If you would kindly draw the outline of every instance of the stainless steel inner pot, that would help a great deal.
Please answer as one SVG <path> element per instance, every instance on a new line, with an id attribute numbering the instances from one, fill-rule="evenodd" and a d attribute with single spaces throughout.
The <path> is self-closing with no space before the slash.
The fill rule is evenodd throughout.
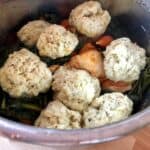
<path id="1" fill-rule="evenodd" d="M 113 140 L 121 137 L 127 134 L 145 126 L 150 123 L 150 107 L 148 107 L 143 110 L 133 115 L 127 119 L 123 121 L 109 125 L 97 128 L 89 129 L 72 130 L 70 131 L 50 129 L 43 129 L 17 123 L 0 117 L 0 131 L 1 135 L 19 141 L 27 142 L 36 144 L 52 146 L 57 146 L 82 145 L 89 144 L 100 143 Z M 53 10 L 59 13 L 63 17 L 67 16 L 72 8 L 85 0 L 73 0 L 75 1 L 67 0 L 7 0 L 1 0 L 0 3 L 0 47 L 6 39 L 7 35 L 11 29 L 17 25 L 21 20 L 27 16 L 31 16 L 36 13 L 44 10 Z M 129 32 L 131 38 L 143 47 L 147 49 L 147 54 L 150 55 L 150 0 L 98 0 L 102 2 L 103 7 L 108 9 L 111 12 L 112 16 L 117 16 L 120 21 Z M 149 101 L 150 100 L 150 96 L 148 96 Z"/>

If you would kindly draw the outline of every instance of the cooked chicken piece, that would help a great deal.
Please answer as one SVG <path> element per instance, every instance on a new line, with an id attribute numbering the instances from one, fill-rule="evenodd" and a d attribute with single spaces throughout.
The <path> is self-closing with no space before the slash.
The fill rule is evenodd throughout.
<path id="1" fill-rule="evenodd" d="M 96 50 L 96 48 L 91 44 L 89 43 L 85 45 L 78 55 L 73 56 L 68 64 L 72 67 L 79 69 L 82 69 L 87 71 L 93 75 L 93 76 L 98 77 L 104 77 L 105 75 L 104 71 L 103 58 L 102 53 Z"/>

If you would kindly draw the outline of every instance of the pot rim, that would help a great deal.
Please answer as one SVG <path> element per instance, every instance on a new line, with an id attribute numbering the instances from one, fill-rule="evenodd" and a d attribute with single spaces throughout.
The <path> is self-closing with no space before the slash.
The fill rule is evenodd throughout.
<path id="1" fill-rule="evenodd" d="M 100 127 L 88 129 L 81 129 L 67 130 L 49 129 L 39 128 L 32 126 L 19 123 L 0 117 L 0 133 L 4 136 L 14 140 L 35 144 L 49 146 L 63 146 L 80 145 L 93 144 L 107 142 L 117 139 L 145 126 L 149 124 L 150 124 L 150 106 L 148 107 L 142 111 L 137 113 L 122 121 L 108 125 L 107 125 Z"/>
<path id="2" fill-rule="evenodd" d="M 88 129 L 81 129 L 67 130 L 47 129 L 39 128 L 19 123 L 12 121 L 2 117 L 0 117 L 0 135 L 1 135 L 10 139 L 23 142 L 41 145 L 50 146 L 65 146 L 80 145 L 93 144 L 107 142 L 117 139 L 145 126 L 150 124 L 150 106 L 145 109 L 137 113 L 122 121 L 117 122 L 110 125 L 107 125 L 100 127 Z M 149 6 L 149 2 L 144 1 L 144 3 L 141 7 Z M 0 4 L 2 4 L 10 0 L 3 0 Z M 147 8 L 143 10 L 148 10 Z M 140 3 L 140 1 L 137 2 Z"/>

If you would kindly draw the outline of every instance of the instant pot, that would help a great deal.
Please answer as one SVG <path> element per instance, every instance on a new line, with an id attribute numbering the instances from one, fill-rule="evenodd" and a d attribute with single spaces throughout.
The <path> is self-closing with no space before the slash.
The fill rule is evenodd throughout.
<path id="1" fill-rule="evenodd" d="M 5 138 L 10 139 L 10 141 L 18 142 L 31 143 L 35 145 L 39 145 L 44 146 L 62 148 L 78 146 L 100 143 L 111 141 L 122 137 L 128 134 L 145 126 L 149 125 L 150 121 L 150 106 L 146 106 L 143 110 L 140 110 L 125 120 L 109 125 L 104 126 L 96 128 L 88 129 L 77 129 L 68 131 L 64 130 L 48 129 L 37 128 L 32 126 L 26 125 L 19 123 L 0 117 L 0 135 Z M 33 18 L 39 13 L 48 11 L 55 12 L 61 16 L 59 17 L 67 17 L 72 8 L 79 4 L 85 0 L 0 0 L 0 46 L 6 42 L 9 32 L 20 23 L 25 18 Z M 147 51 L 148 56 L 150 53 L 150 0 L 99 0 L 104 8 L 109 10 L 112 16 L 117 18 L 125 29 L 128 30 L 129 35 L 131 39 L 137 42 L 140 46 L 144 47 Z M 150 101 L 150 92 L 145 94 L 147 99 Z"/>

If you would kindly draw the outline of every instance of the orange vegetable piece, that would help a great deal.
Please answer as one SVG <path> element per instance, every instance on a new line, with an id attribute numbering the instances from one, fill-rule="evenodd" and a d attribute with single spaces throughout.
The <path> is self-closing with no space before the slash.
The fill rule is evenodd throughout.
<path id="1" fill-rule="evenodd" d="M 131 90 L 132 86 L 132 84 L 130 83 L 122 82 L 124 81 L 115 82 L 105 78 L 106 79 L 100 79 L 101 83 L 102 89 L 108 90 L 116 92 L 125 92 Z"/>
<path id="2" fill-rule="evenodd" d="M 70 25 L 68 20 L 66 19 L 64 19 L 60 24 L 65 28 L 70 31 L 74 33 L 76 33 L 76 29 Z"/>
<path id="3" fill-rule="evenodd" d="M 102 36 L 96 43 L 96 45 L 98 45 L 104 47 L 108 46 L 113 40 L 113 37 L 109 35 L 104 35 L 106 36 Z"/>
<path id="4" fill-rule="evenodd" d="M 68 29 L 70 26 L 69 21 L 66 19 L 62 21 L 61 24 L 64 28 Z"/>
<path id="5" fill-rule="evenodd" d="M 79 69 L 81 69 L 86 70 L 94 76 L 97 77 L 103 77 L 105 76 L 104 73 L 103 59 L 102 54 L 98 51 L 96 49 L 93 45 L 88 43 L 88 44 L 85 45 L 78 55 L 73 56 L 70 61 L 69 64 L 69 66 Z"/>
<path id="6" fill-rule="evenodd" d="M 81 54 L 90 50 L 96 50 L 95 46 L 93 44 L 89 43 L 87 43 L 87 45 L 86 43 L 82 49 L 81 49 L 79 53 Z"/>

